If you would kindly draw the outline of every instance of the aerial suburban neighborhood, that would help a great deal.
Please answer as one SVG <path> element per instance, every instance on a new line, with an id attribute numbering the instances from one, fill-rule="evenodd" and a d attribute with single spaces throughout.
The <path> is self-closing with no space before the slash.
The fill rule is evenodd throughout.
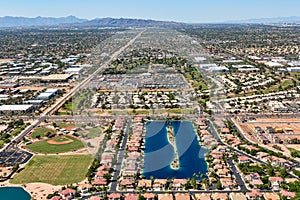
<path id="1" fill-rule="evenodd" d="M 57 200 L 72 199 L 97 200 L 288 200 L 300 200 L 300 21 L 280 21 L 281 18 L 255 20 L 247 22 L 201 23 L 184 23 L 171 21 L 119 18 L 99 18 L 87 20 L 71 16 L 63 18 L 44 18 L 0 17 L 0 199 L 40 200 L 45 199 Z"/>

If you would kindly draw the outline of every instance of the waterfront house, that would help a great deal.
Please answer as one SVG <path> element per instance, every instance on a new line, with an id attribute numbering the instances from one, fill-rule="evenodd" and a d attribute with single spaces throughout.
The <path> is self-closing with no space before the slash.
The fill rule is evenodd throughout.
<path id="1" fill-rule="evenodd" d="M 153 189 L 156 190 L 161 190 L 165 188 L 167 183 L 167 180 L 165 179 L 156 179 L 154 180 Z"/>
<path id="2" fill-rule="evenodd" d="M 139 180 L 138 183 L 138 187 L 141 188 L 150 189 L 152 186 L 151 182 L 153 181 L 150 180 Z"/>
<path id="3" fill-rule="evenodd" d="M 177 190 L 181 190 L 185 189 L 185 185 L 187 184 L 187 179 L 175 179 L 173 180 L 172 189 Z"/>

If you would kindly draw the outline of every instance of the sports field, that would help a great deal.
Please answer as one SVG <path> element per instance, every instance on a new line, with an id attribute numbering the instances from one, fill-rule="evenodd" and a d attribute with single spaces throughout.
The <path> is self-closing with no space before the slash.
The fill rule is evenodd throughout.
<path id="1" fill-rule="evenodd" d="M 54 185 L 62 185 L 80 182 L 80 181 L 84 180 L 89 167 L 93 159 L 92 155 L 51 155 L 43 156 L 39 155 L 33 157 L 21 172 L 17 174 L 11 179 L 11 183 L 18 184 L 23 184 L 28 183 L 39 182 L 48 183 Z"/>
<path id="2" fill-rule="evenodd" d="M 80 149 L 84 147 L 84 144 L 79 140 L 78 139 L 71 136 L 59 136 L 54 138 L 41 141 L 28 145 L 25 147 L 32 151 L 38 153 L 60 153 L 69 152 L 75 150 Z"/>

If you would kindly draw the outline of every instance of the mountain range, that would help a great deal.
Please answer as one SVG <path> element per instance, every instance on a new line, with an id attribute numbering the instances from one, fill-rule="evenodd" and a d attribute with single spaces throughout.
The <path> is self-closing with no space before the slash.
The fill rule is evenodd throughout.
<path id="1" fill-rule="evenodd" d="M 56 18 L 52 17 L 38 17 L 32 18 L 22 17 L 18 17 L 6 16 L 0 18 L 0 27 L 20 27 L 39 26 L 51 26 L 63 24 L 80 23 L 87 21 L 89 21 L 85 19 L 80 19 L 76 17 L 72 16 Z"/>
<path id="2" fill-rule="evenodd" d="M 159 21 L 147 19 L 143 19 L 113 18 L 99 18 L 90 20 L 82 19 L 72 16 L 58 18 L 48 17 L 39 17 L 33 18 L 19 17 L 15 17 L 7 16 L 5 17 L 0 17 L 0 28 L 25 27 L 37 27 L 50 26 L 73 27 L 115 27 L 119 28 L 138 27 L 171 27 L 183 25 L 184 23 L 173 22 L 165 21 Z"/>
<path id="3" fill-rule="evenodd" d="M 238 20 L 234 20 L 228 21 L 225 23 L 245 23 L 262 24 L 271 24 L 288 23 L 300 23 L 300 16 L 291 16 L 289 17 L 285 17 L 267 18 L 256 18 L 252 19 Z"/>
<path id="4" fill-rule="evenodd" d="M 33 18 L 21 17 L 16 17 L 7 16 L 3 17 L 0 17 L 0 28 L 23 27 L 38 27 L 51 26 L 74 27 L 114 27 L 118 28 L 141 27 L 181 27 L 189 24 L 183 23 L 167 21 L 161 21 L 146 19 L 139 19 L 117 18 L 100 18 L 89 20 L 85 19 L 81 19 L 74 16 L 62 17 L 58 18 L 50 17 L 37 17 Z M 300 23 L 300 17 L 295 16 L 293 17 L 288 17 L 266 18 L 252 19 L 240 20 L 236 20 L 221 22 L 219 23 L 255 23 L 259 24 L 282 23 Z"/>

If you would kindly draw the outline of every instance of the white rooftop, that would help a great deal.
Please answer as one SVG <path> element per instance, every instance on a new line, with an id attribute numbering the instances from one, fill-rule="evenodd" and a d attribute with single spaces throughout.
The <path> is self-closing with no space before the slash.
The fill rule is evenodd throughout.
<path id="1" fill-rule="evenodd" d="M 0 106 L 0 111 L 25 111 L 29 109 L 34 105 L 30 104 L 28 105 L 4 105 Z"/>

